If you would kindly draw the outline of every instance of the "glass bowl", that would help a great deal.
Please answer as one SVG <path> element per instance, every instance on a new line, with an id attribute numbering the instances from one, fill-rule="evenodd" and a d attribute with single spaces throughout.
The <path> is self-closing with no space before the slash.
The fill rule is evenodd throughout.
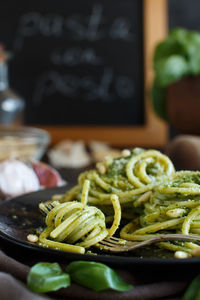
<path id="1" fill-rule="evenodd" d="M 13 157 L 24 161 L 28 161 L 33 159 L 36 160 L 40 160 L 44 154 L 50 142 L 50 136 L 47 131 L 41 129 L 30 127 L 4 127 L 0 126 L 0 161 Z"/>

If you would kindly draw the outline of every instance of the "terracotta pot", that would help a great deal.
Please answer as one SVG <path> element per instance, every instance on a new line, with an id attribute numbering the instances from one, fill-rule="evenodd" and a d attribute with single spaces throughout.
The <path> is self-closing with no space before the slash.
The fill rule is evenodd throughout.
<path id="1" fill-rule="evenodd" d="M 196 76 L 194 77 L 190 77 L 184 78 L 179 81 L 175 83 L 170 85 L 167 92 L 167 109 L 169 117 L 169 122 L 178 133 L 200 134 L 200 76 Z"/>

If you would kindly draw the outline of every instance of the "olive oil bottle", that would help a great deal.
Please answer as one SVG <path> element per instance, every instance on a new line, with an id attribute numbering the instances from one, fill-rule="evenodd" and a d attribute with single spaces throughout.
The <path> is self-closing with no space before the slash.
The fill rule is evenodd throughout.
<path id="1" fill-rule="evenodd" d="M 0 125 L 6 126 L 10 126 L 21 125 L 23 122 L 23 116 L 25 104 L 24 100 L 21 98 L 10 88 L 9 84 L 8 71 L 7 58 L 3 45 L 0 44 Z"/>

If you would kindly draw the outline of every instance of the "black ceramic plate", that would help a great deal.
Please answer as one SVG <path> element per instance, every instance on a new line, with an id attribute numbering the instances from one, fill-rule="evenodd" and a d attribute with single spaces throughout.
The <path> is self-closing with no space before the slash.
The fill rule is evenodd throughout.
<path id="1" fill-rule="evenodd" d="M 63 257 L 67 260 L 78 259 L 85 260 L 83 259 L 108 263 L 120 266 L 121 265 L 134 265 L 135 267 L 148 266 L 156 265 L 161 267 L 178 265 L 183 267 L 189 265 L 191 266 L 200 265 L 200 259 L 196 258 L 180 260 L 172 258 L 161 258 L 153 257 L 152 253 L 147 251 L 145 255 L 141 252 L 136 254 L 130 253 L 126 254 L 115 255 L 103 253 L 91 254 L 78 254 L 70 252 L 66 252 L 42 247 L 38 245 L 28 242 L 26 238 L 28 234 L 40 226 L 44 226 L 44 221 L 42 216 L 38 209 L 38 205 L 40 202 L 49 200 L 52 195 L 63 193 L 71 186 L 63 187 L 47 189 L 32 193 L 23 195 L 1 203 L 0 208 L 0 237 L 7 240 L 16 245 L 22 246 L 32 250 L 41 252 L 42 254 L 55 255 L 59 257 Z"/>

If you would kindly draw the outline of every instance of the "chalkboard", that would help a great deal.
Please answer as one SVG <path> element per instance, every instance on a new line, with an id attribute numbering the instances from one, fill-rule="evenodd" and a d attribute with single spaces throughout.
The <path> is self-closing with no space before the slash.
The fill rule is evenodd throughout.
<path id="1" fill-rule="evenodd" d="M 10 63 L 10 76 L 13 87 L 27 100 L 26 123 L 73 125 L 84 124 L 105 125 L 112 124 L 131 125 L 144 123 L 144 117 L 143 93 L 144 89 L 143 68 L 143 46 L 142 1 L 138 0 L 89 0 L 85 1 L 79 0 L 68 1 L 64 0 L 54 1 L 50 0 L 20 1 L 20 5 L 11 0 L 7 0 L 0 3 L 0 39 L 12 49 L 14 57 Z"/>
<path id="2" fill-rule="evenodd" d="M 152 42 L 163 36 L 164 30 L 164 21 L 159 17 L 164 15 L 165 0 L 75 0 L 71 1 L 61 0 L 57 1 L 51 0 L 23 0 L 19 1 L 7 0 L 0 0 L 0 41 L 6 44 L 7 48 L 12 51 L 13 57 L 9 64 L 11 86 L 22 95 L 26 102 L 25 123 L 29 125 L 48 126 L 61 126 L 73 128 L 79 126 L 79 128 L 88 127 L 90 131 L 94 127 L 120 127 L 139 130 L 143 139 L 147 136 L 151 139 L 146 130 L 158 125 L 160 133 L 164 127 L 149 110 L 146 97 L 147 81 L 147 67 L 149 63 L 145 61 L 149 45 L 144 46 L 147 40 L 152 47 Z M 158 17 L 152 15 L 153 9 L 157 6 Z M 154 28 L 145 21 L 146 16 L 154 24 Z M 154 38 L 148 36 L 148 31 L 154 31 Z M 72 136 L 76 138 L 82 135 L 73 132 Z M 112 130 L 109 138 L 112 140 Z"/>

